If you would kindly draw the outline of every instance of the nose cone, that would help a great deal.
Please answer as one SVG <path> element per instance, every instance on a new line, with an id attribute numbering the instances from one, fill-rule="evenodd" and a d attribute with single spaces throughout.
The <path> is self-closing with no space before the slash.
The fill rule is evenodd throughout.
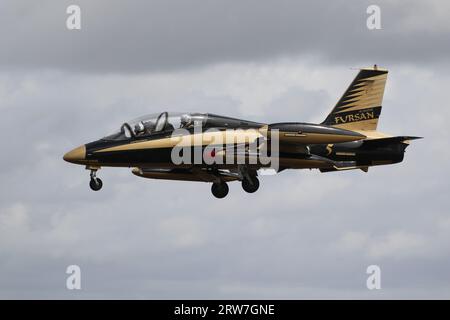
<path id="1" fill-rule="evenodd" d="M 85 145 L 82 145 L 72 150 L 65 154 L 63 158 L 65 161 L 77 164 L 83 164 L 81 163 L 85 160 L 86 154 L 86 149 Z"/>

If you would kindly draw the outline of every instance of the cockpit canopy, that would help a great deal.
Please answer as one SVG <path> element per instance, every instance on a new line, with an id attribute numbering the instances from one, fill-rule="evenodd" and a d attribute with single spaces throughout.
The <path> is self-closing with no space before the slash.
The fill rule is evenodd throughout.
<path id="1" fill-rule="evenodd" d="M 107 140 L 123 140 L 131 138 L 135 138 L 151 134 L 166 132 L 170 132 L 180 128 L 187 129 L 191 128 L 195 125 L 204 125 L 206 121 L 207 115 L 198 113 L 175 113 L 163 112 L 161 113 L 145 115 L 122 124 L 119 131 L 102 139 Z"/>
<path id="2" fill-rule="evenodd" d="M 162 112 L 162 113 L 146 115 L 127 122 L 123 123 L 119 131 L 103 138 L 103 140 L 124 140 L 132 138 L 138 138 L 152 134 L 163 133 L 171 133 L 175 130 L 180 129 L 190 129 L 197 126 L 201 126 L 206 129 L 211 127 L 218 128 L 257 128 L 264 124 L 227 117 L 212 114 L 200 113 L 182 113 Z"/>

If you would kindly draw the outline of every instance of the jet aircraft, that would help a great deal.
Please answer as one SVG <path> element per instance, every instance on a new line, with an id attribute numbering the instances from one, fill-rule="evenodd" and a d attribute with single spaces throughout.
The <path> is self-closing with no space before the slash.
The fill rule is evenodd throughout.
<path id="1" fill-rule="evenodd" d="M 329 172 L 359 169 L 366 172 L 373 166 L 386 165 L 402 162 L 405 150 L 411 141 L 421 137 L 407 136 L 395 136 L 380 132 L 377 128 L 388 71 L 375 66 L 361 69 L 323 122 L 319 124 L 299 122 L 265 123 L 250 121 L 207 113 L 174 113 L 164 112 L 148 115 L 123 123 L 117 132 L 73 149 L 63 156 L 66 161 L 85 166 L 90 172 L 90 188 L 95 191 L 101 190 L 103 184 L 101 179 L 97 177 L 97 171 L 103 167 L 130 167 L 135 175 L 143 178 L 207 182 L 212 183 L 211 191 L 216 198 L 223 198 L 228 194 L 229 188 L 227 182 L 240 181 L 244 190 L 251 194 L 259 189 L 258 170 L 270 167 L 276 162 L 276 173 L 289 169 L 317 169 L 323 172 Z M 201 157 L 194 160 L 196 150 L 200 152 Z M 266 161 L 260 161 L 264 152 Z M 180 161 L 180 157 L 186 161 Z"/>

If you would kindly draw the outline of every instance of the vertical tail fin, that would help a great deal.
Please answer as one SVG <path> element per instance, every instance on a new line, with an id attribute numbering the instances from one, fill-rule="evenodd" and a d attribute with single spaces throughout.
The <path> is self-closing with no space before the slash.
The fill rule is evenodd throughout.
<path id="1" fill-rule="evenodd" d="M 382 107 L 382 102 L 388 70 L 380 69 L 376 65 L 372 68 L 367 68 L 361 69 L 351 84 L 337 103 L 331 112 L 322 124 L 350 130 L 376 130 Z"/>

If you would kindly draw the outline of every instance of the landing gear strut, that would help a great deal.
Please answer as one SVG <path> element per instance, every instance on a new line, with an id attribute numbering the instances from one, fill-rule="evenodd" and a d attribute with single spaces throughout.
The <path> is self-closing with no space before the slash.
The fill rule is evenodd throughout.
<path id="1" fill-rule="evenodd" d="M 259 187 L 259 181 L 257 177 L 255 176 L 247 178 L 246 178 L 242 180 L 242 188 L 248 193 L 253 193 L 257 191 Z"/>
<path id="2" fill-rule="evenodd" d="M 102 187 L 103 184 L 101 179 L 96 177 L 96 175 L 97 169 L 91 169 L 90 178 L 90 184 L 89 182 L 90 188 L 94 191 L 99 191 Z"/>
<path id="3" fill-rule="evenodd" d="M 224 182 L 220 182 L 218 183 L 216 182 L 212 184 L 211 191 L 213 195 L 217 198 L 223 198 L 228 194 L 229 190 L 228 184 Z"/>

